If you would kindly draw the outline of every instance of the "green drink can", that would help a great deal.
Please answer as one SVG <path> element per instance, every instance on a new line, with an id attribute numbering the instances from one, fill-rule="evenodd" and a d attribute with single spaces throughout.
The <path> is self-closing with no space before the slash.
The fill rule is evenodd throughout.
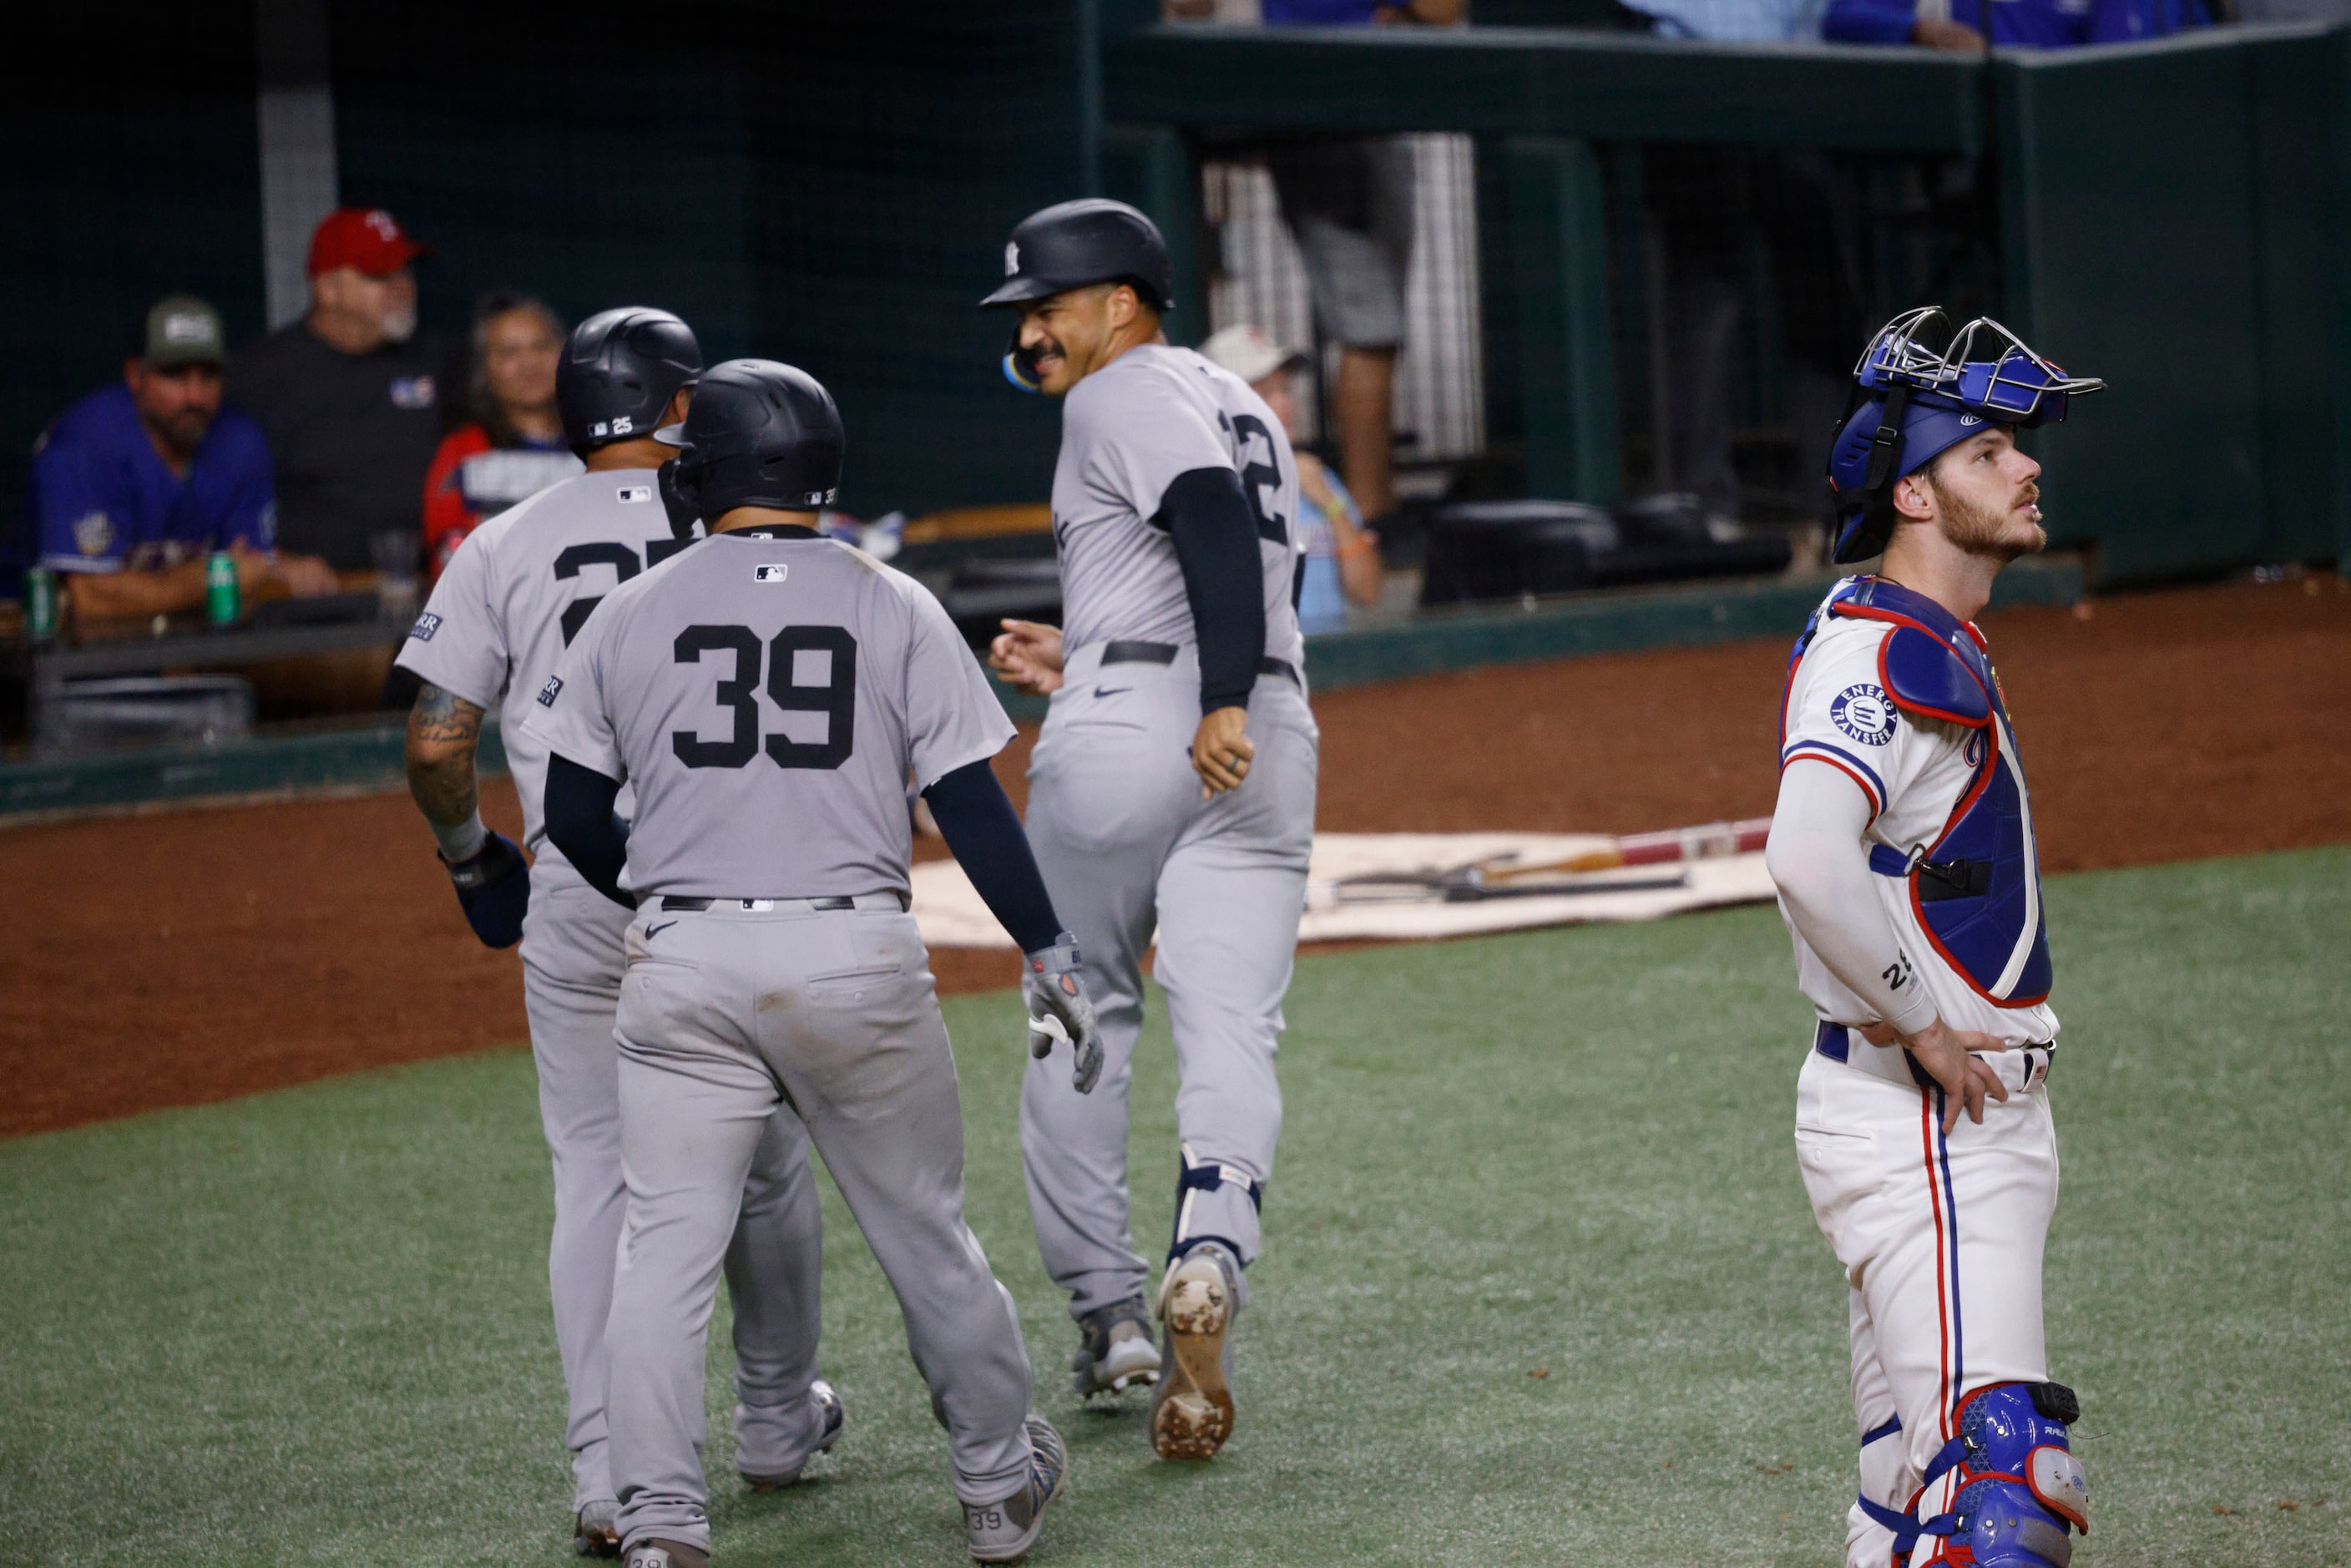
<path id="1" fill-rule="evenodd" d="M 35 567 L 26 572 L 25 581 L 25 622 L 27 635 L 33 642 L 48 642 L 57 635 L 59 617 L 59 585 L 57 572 L 46 567 Z"/>
<path id="2" fill-rule="evenodd" d="M 208 556 L 206 572 L 206 601 L 208 621 L 215 627 L 235 623 L 240 612 L 239 576 L 235 558 L 227 550 L 215 550 Z"/>

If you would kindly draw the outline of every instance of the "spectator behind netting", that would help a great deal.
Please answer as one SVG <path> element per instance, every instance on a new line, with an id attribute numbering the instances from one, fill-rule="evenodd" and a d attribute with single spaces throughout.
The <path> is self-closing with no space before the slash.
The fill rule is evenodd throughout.
<path id="1" fill-rule="evenodd" d="M 543 301 L 513 292 L 497 290 L 483 297 L 476 306 L 471 335 L 472 366 L 467 391 L 473 419 L 444 437 L 425 476 L 423 508 L 424 547 L 432 578 L 437 577 L 464 538 L 484 521 L 534 493 L 585 471 L 583 463 L 567 446 L 556 402 L 556 371 L 568 328 Z"/>
<path id="2" fill-rule="evenodd" d="M 314 556 L 278 556 L 275 548 L 276 508 L 269 448 L 256 421 L 223 401 L 224 328 L 216 309 L 200 298 L 173 294 L 152 308 L 119 382 L 99 389 L 62 412 L 35 444 L 29 499 L 41 565 L 59 573 L 77 618 L 143 617 L 195 608 L 206 601 L 206 556 L 222 549 L 235 556 L 242 594 L 252 598 L 330 593 L 337 586 L 332 571 Z"/>
<path id="3" fill-rule="evenodd" d="M 377 537 L 404 534 L 413 548 L 420 532 L 419 498 L 426 468 L 446 427 L 445 406 L 454 402 L 450 356 L 439 340 L 418 334 L 417 287 L 411 263 L 425 252 L 387 211 L 343 208 L 329 214 L 314 232 L 308 265 L 313 302 L 305 317 L 242 350 L 230 365 L 228 394 L 259 420 L 273 450 L 281 538 L 287 546 L 316 551 L 341 570 L 374 567 Z"/>
<path id="4" fill-rule="evenodd" d="M 1663 337 L 1667 376 L 1664 448 L 1656 457 L 1661 486 L 1696 495 L 1710 531 L 1734 534 L 1742 523 L 1742 493 L 1734 460 L 1739 326 L 1750 303 L 1749 258 L 1759 246 L 1768 259 L 1783 374 L 1781 397 L 1794 440 L 1794 476 L 1807 495 L 1816 491 L 1845 403 L 1851 371 L 1851 341 L 1866 328 L 1859 265 L 1859 203 L 1851 172 L 1817 149 L 1649 143 L 1641 148 L 1645 206 L 1664 263 Z M 1809 40 L 1817 37 L 1825 0 L 1623 0 L 1619 25 L 1662 37 L 1733 45 Z"/>
<path id="5" fill-rule="evenodd" d="M 1343 349 L 1331 408 L 1344 478 L 1366 514 L 1378 522 L 1395 507 L 1390 468 L 1395 361 L 1404 339 L 1405 283 L 1414 232 L 1416 167 L 1410 142 L 1402 137 L 1318 136 L 1289 137 L 1269 144 L 1266 156 L 1282 214 L 1301 254 L 1318 326 Z M 1468 0 L 1412 0 L 1392 5 L 1370 0 L 1260 0 L 1261 19 L 1269 26 L 1449 26 L 1464 19 Z M 1215 0 L 1167 0 L 1170 15 L 1195 19 L 1216 14 Z"/>
<path id="6" fill-rule="evenodd" d="M 1829 0 L 1821 35 L 1831 41 L 1865 44 L 1914 44 L 1961 53 L 1981 53 L 1987 43 L 2004 47 L 2058 48 L 2141 40 L 2210 25 L 2213 18 L 2201 0 Z"/>
<path id="7" fill-rule="evenodd" d="M 1276 414 L 1291 441 L 1298 469 L 1301 511 L 1294 523 L 1302 551 L 1296 608 L 1301 630 L 1310 636 L 1345 630 L 1347 603 L 1367 606 L 1377 603 L 1383 584 L 1377 535 L 1364 526 L 1364 515 L 1343 484 L 1314 455 L 1295 446 L 1298 437 L 1293 378 L 1308 362 L 1302 351 L 1278 346 L 1257 326 L 1235 325 L 1217 331 L 1200 347 L 1202 355 L 1247 382 Z"/>

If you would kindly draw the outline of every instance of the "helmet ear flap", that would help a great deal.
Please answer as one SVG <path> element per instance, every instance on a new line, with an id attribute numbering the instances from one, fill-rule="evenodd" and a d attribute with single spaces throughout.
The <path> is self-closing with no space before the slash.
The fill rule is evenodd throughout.
<path id="1" fill-rule="evenodd" d="M 688 474 L 682 456 L 665 461 L 657 471 L 657 489 L 675 538 L 692 538 L 695 523 L 701 519 L 702 508 L 698 474 Z"/>

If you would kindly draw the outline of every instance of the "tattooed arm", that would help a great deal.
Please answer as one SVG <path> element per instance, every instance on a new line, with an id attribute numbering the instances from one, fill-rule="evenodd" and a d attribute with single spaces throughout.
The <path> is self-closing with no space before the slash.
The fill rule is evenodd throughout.
<path id="1" fill-rule="evenodd" d="M 412 796 L 442 843 L 444 858 L 453 863 L 471 858 L 479 850 L 483 830 L 479 823 L 475 756 L 485 710 L 428 682 L 421 689 L 409 717 L 405 748 L 406 773 Z"/>

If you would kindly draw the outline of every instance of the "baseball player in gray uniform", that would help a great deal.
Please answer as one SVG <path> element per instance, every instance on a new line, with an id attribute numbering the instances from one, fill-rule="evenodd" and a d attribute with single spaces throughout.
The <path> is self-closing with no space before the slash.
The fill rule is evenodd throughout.
<path id="1" fill-rule="evenodd" d="M 666 312 L 628 307 L 592 317 L 570 336 L 559 369 L 559 412 L 589 472 L 549 487 L 491 520 L 457 550 L 397 660 L 425 682 L 410 717 L 407 753 L 411 784 L 476 932 L 494 947 L 521 942 L 526 998 L 554 1180 L 555 1217 L 549 1264 L 558 1343 L 569 1396 L 568 1443 L 575 1458 L 574 1545 L 583 1555 L 618 1555 L 617 1502 L 608 1467 L 603 1340 L 624 1204 L 613 1020 L 621 986 L 626 913 L 590 887 L 546 838 L 540 810 L 547 751 L 519 719 L 607 591 L 691 541 L 674 537 L 657 497 L 654 467 L 669 452 L 651 437 L 665 413 L 682 414 L 701 356 L 687 325 Z M 777 1117 L 761 1138 L 726 1270 L 737 1309 L 738 1466 L 755 1488 L 790 1484 L 814 1450 L 831 1446 L 842 1423 L 839 1400 L 816 1374 L 821 1211 L 801 1130 Z M 484 715 L 504 694 L 504 745 L 520 792 L 534 863 L 526 873 L 517 847 L 480 823 L 474 762 Z"/>
<path id="2" fill-rule="evenodd" d="M 1049 887 L 1086 954 L 1107 1057 L 1103 1092 L 1081 1099 L 1063 1077 L 1031 1068 L 1022 1101 L 1023 1153 L 1034 1220 L 1047 1270 L 1069 1293 L 1082 1341 L 1072 1370 L 1081 1396 L 1155 1375 L 1151 1438 L 1164 1458 L 1209 1458 L 1234 1426 L 1228 1338 L 1260 1238 L 1259 1212 L 1281 1121 L 1275 1061 L 1311 852 L 1319 738 L 1303 688 L 1302 642 L 1295 617 L 1297 470 L 1280 420 L 1238 378 L 1160 336 L 1169 271 L 1162 238 L 1144 214 L 1119 203 L 1088 199 L 1042 210 L 1016 227 L 1005 251 L 1006 279 L 982 304 L 1021 312 L 1005 369 L 1016 383 L 1064 398 L 1064 432 L 1051 497 L 1065 610 L 1062 630 L 1008 622 L 991 660 L 1005 679 L 1052 696 L 1031 766 L 1028 828 Z M 1179 1072 L 1180 1199 L 1157 1300 L 1165 1347 L 1151 1346 L 1144 1304 L 1147 1268 L 1131 1242 L 1126 1171 L 1130 1061 L 1143 1013 L 1142 957 L 1156 934 L 1156 977 L 1167 993 Z"/>
<path id="3" fill-rule="evenodd" d="M 908 908 L 911 776 L 975 884 L 1028 955 L 1033 1034 L 1079 1093 L 1092 1087 L 1102 1061 L 1079 963 L 988 760 L 1013 734 L 982 673 L 938 602 L 910 579 L 812 531 L 838 481 L 844 439 L 831 398 L 806 373 L 767 361 L 736 361 L 703 376 L 662 483 L 682 513 L 707 520 L 710 539 L 614 589 L 537 695 L 532 726 L 550 753 L 545 808 L 550 836 L 590 883 L 635 907 L 618 1012 L 622 1142 L 629 1196 L 608 1337 L 612 1467 L 629 1568 L 703 1568 L 711 1545 L 699 1451 L 705 1332 L 745 1179 L 778 1112 L 811 1136 L 900 1301 L 911 1351 L 947 1433 L 972 1557 L 991 1563 L 1024 1556 L 1067 1472 L 1059 1434 L 1029 1412 L 1031 1376 L 1015 1312 L 964 1219 L 960 1092 L 925 947 Z M 625 831 L 611 810 L 624 782 L 636 795 Z"/>

